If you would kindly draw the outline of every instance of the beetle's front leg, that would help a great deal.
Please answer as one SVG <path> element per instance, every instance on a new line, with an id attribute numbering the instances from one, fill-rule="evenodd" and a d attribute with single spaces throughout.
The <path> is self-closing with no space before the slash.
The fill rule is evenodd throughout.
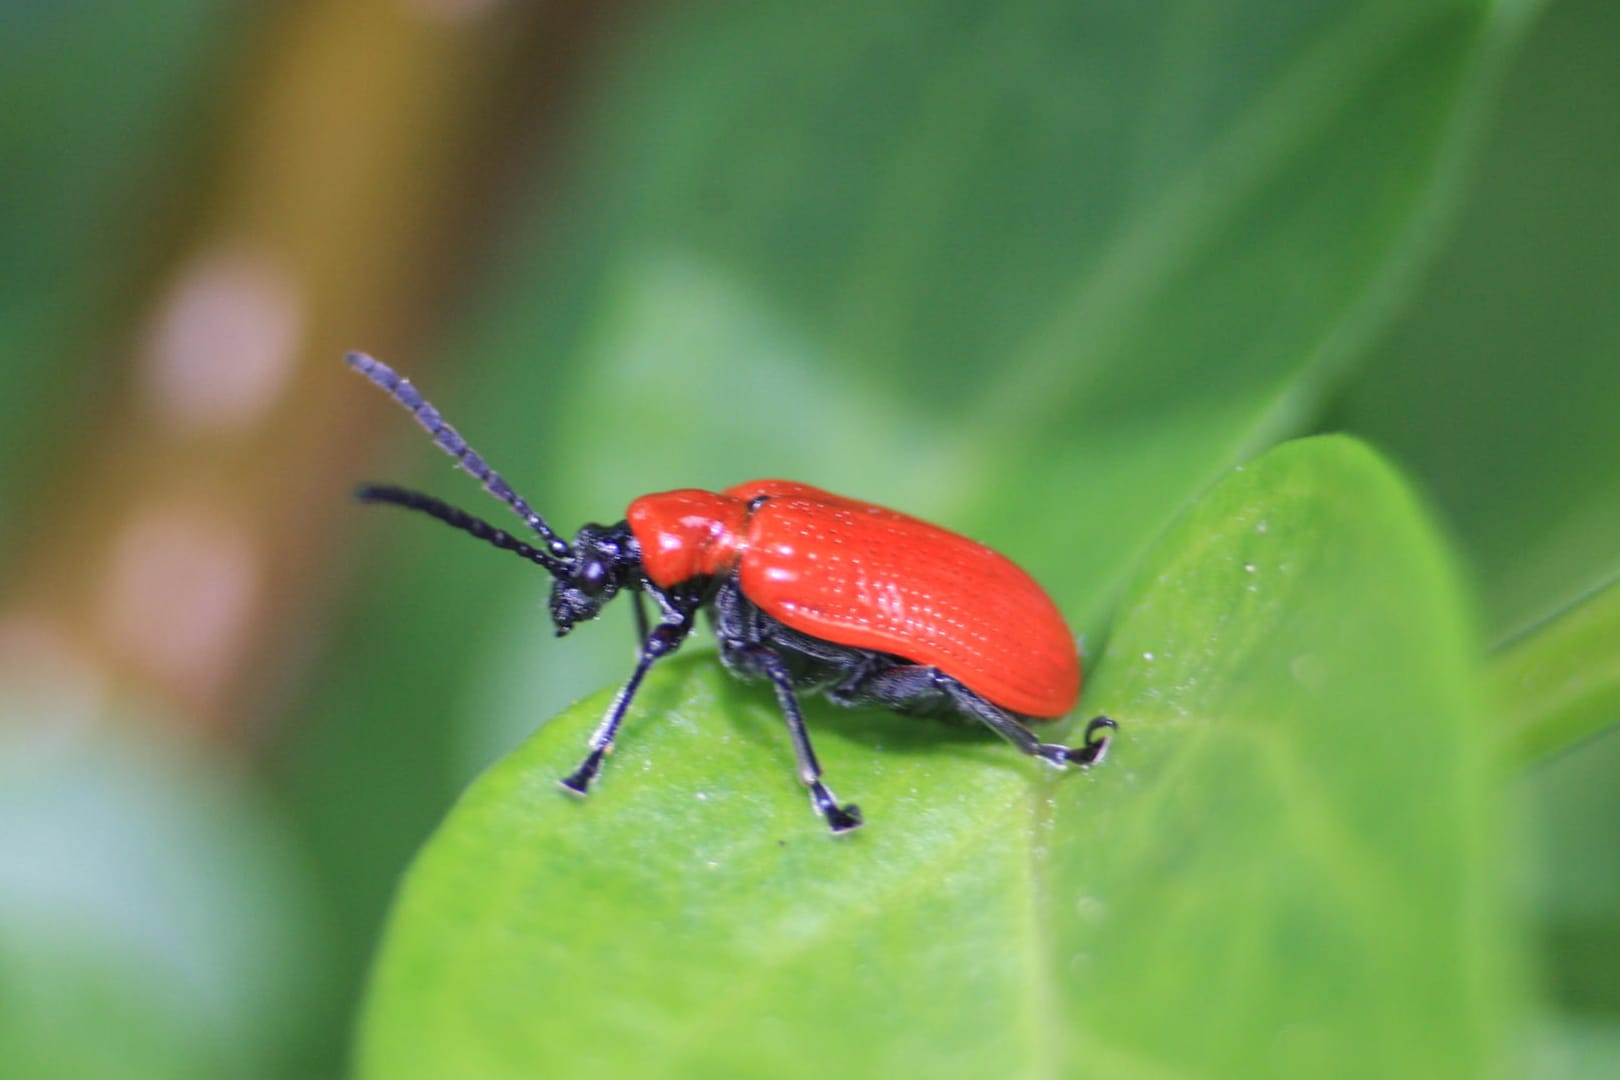
<path id="1" fill-rule="evenodd" d="M 693 620 L 690 613 L 679 622 L 661 624 L 653 628 L 643 641 L 636 666 L 630 678 L 619 691 L 603 720 L 594 733 L 589 744 L 589 752 L 578 768 L 559 782 L 563 788 L 573 794 L 584 796 L 598 773 L 605 755 L 611 753 L 617 731 L 644 677 L 654 662 L 676 651 L 692 630 Z"/>

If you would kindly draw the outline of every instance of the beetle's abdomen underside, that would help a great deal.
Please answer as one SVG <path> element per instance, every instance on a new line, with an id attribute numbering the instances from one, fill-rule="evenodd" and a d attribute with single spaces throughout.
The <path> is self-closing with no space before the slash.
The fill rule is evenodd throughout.
<path id="1" fill-rule="evenodd" d="M 1004 556 L 963 536 L 900 513 L 791 482 L 757 481 L 732 487 L 723 494 L 747 501 L 761 494 L 770 496 L 747 520 L 737 568 L 743 593 L 768 614 L 794 629 L 837 644 L 889 653 L 945 672 L 996 705 L 1027 717 L 1054 718 L 1069 712 L 1078 700 L 1081 675 L 1074 639 L 1056 605 L 1033 579 Z"/>

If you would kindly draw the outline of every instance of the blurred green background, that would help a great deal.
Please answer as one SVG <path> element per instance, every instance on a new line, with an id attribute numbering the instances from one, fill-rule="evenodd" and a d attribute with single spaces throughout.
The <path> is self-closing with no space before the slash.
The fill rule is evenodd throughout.
<path id="1" fill-rule="evenodd" d="M 618 624 L 553 643 L 542 607 L 546 583 L 433 528 L 349 504 L 357 479 L 397 478 L 494 513 L 390 405 L 342 369 L 343 351 L 362 347 L 405 371 L 559 528 L 617 517 L 636 493 L 783 474 L 943 520 L 1014 554 L 1051 588 L 1095 654 L 1143 550 L 1222 471 L 1292 434 L 1350 431 L 1387 453 L 1431 505 L 1465 574 L 1471 614 L 1496 664 L 1610 584 L 1620 569 L 1620 9 L 1608 2 L 1088 4 L 501 3 L 497 0 L 155 0 L 117 5 L 0 0 L 0 967 L 0 1058 L 29 1075 L 321 1075 L 341 1072 L 387 904 L 407 863 L 468 781 L 558 710 L 624 676 L 628 633 Z M 1524 949 L 1512 1045 L 1535 1075 L 1613 1075 L 1620 1050 L 1620 738 L 1600 734 L 1504 773 L 1502 881 Z M 1580 735 L 1612 725 L 1620 620 L 1596 617 L 1570 679 L 1588 681 Z M 1481 723 L 1513 723 L 1539 705 L 1500 682 Z"/>

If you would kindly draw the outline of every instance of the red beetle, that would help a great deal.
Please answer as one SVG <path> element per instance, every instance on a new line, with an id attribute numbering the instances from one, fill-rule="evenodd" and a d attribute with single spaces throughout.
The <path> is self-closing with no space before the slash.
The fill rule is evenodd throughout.
<path id="1" fill-rule="evenodd" d="M 1109 741 L 1100 731 L 1117 727 L 1107 716 L 1091 720 L 1079 748 L 1041 742 L 1022 721 L 1059 718 L 1074 707 L 1082 678 L 1073 638 L 1054 602 L 1022 569 L 982 544 L 898 512 L 790 481 L 756 480 L 716 493 L 690 488 L 637 498 L 617 526 L 584 525 L 570 544 L 557 535 L 419 394 L 409 381 L 370 356 L 351 352 L 347 362 L 409 410 L 442 448 L 545 540 L 539 549 L 429 495 L 392 486 L 361 486 L 356 498 L 415 509 L 538 564 L 555 577 L 549 610 L 560 637 L 626 589 L 635 594 L 641 645 L 637 665 L 593 735 L 585 761 L 560 783 L 571 793 L 585 795 L 647 670 L 688 638 L 699 610 L 709 609 L 724 665 L 740 677 L 770 679 L 789 728 L 802 780 L 834 834 L 863 823 L 856 805 L 840 805 L 825 784 L 796 698 L 799 690 L 817 691 L 840 705 L 876 704 L 908 713 L 952 713 L 977 718 L 1025 752 L 1058 767 L 1100 762 Z M 642 596 L 658 605 L 660 621 L 649 629 Z"/>

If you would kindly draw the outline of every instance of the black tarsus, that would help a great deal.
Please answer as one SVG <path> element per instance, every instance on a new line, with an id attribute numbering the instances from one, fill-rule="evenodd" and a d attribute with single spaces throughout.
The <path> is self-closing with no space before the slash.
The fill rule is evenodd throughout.
<path id="1" fill-rule="evenodd" d="M 554 575 L 563 575 L 567 569 L 567 564 L 477 517 L 428 494 L 392 485 L 365 484 L 356 488 L 354 495 L 359 502 L 390 504 L 421 512 L 503 550 L 510 551 L 546 569 Z"/>
<path id="2" fill-rule="evenodd" d="M 1110 737 L 1105 735 L 1099 737 L 1098 733 L 1104 729 L 1117 731 L 1119 725 L 1109 717 L 1100 715 L 1090 720 L 1084 731 L 1082 745 L 1068 750 L 1068 763 L 1084 766 L 1089 766 L 1100 762 L 1104 757 L 1110 742 Z"/>
<path id="3" fill-rule="evenodd" d="M 346 358 L 348 365 L 386 392 L 405 408 L 432 437 L 438 446 L 457 461 L 458 465 L 482 483 L 484 489 L 505 503 L 532 529 L 546 541 L 549 554 L 555 559 L 566 559 L 572 556 L 571 548 L 510 486 L 422 396 L 413 384 L 384 363 L 362 352 L 349 352 Z"/>

